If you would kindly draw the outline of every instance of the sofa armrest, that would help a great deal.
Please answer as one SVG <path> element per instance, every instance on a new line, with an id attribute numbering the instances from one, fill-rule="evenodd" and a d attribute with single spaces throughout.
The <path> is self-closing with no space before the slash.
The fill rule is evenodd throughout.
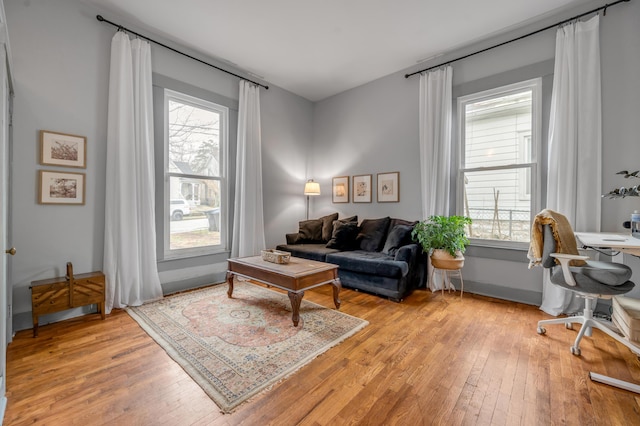
<path id="1" fill-rule="evenodd" d="M 287 245 L 290 245 L 297 244 L 298 236 L 300 234 L 296 233 L 289 233 L 291 234 L 286 234 L 286 239 Z"/>
<path id="2" fill-rule="evenodd" d="M 418 254 L 419 245 L 415 244 L 409 244 L 399 248 L 396 253 L 394 260 L 399 261 L 405 261 L 411 266 Z"/>

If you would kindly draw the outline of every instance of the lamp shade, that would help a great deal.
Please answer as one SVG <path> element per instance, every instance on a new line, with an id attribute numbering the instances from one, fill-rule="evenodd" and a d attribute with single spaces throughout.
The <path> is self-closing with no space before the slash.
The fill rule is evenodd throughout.
<path id="1" fill-rule="evenodd" d="M 308 195 L 306 196 L 313 195 L 320 195 L 320 187 L 319 183 L 312 181 L 314 180 L 310 180 L 305 183 L 304 191 L 304 195 Z"/>

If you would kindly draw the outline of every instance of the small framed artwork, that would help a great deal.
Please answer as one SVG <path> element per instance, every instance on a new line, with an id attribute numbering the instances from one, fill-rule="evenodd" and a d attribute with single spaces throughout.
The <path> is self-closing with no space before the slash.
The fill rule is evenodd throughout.
<path id="1" fill-rule="evenodd" d="M 349 203 L 349 176 L 342 176 L 340 177 L 334 177 L 332 183 L 332 203 Z"/>
<path id="2" fill-rule="evenodd" d="M 382 203 L 383 202 L 399 202 L 399 172 L 391 172 L 387 173 L 381 173 L 377 174 L 377 201 Z"/>
<path id="3" fill-rule="evenodd" d="M 85 204 L 85 173 L 62 172 L 41 170 L 39 172 L 39 204 L 58 204 L 81 205 Z"/>
<path id="4" fill-rule="evenodd" d="M 372 174 L 366 175 L 357 175 L 352 177 L 353 183 L 353 203 L 368 203 L 372 202 Z"/>
<path id="5" fill-rule="evenodd" d="M 42 130 L 40 131 L 41 151 L 40 164 L 47 165 L 81 168 L 86 168 L 86 137 L 59 133 Z"/>

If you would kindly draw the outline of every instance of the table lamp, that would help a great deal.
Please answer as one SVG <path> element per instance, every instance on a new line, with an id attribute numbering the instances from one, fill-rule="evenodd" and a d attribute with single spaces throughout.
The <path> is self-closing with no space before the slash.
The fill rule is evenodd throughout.
<path id="1" fill-rule="evenodd" d="M 312 196 L 320 195 L 320 188 L 319 183 L 313 181 L 313 179 L 309 179 L 305 184 L 304 191 L 304 195 L 308 196 L 307 197 L 306 212 L 306 218 L 308 221 L 309 217 L 309 197 Z"/>

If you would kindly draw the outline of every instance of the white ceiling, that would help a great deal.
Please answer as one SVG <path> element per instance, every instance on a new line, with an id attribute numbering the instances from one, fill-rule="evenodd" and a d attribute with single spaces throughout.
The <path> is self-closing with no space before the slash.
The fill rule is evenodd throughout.
<path id="1" fill-rule="evenodd" d="M 212 57 L 229 62 L 267 82 L 281 87 L 312 101 L 317 101 L 392 73 L 411 67 L 424 60 L 496 34 L 529 23 L 552 13 L 590 0 L 280 0 L 82 0 L 99 8 L 106 19 L 125 25 L 129 23 Z M 118 17 L 127 22 L 117 22 Z"/>

